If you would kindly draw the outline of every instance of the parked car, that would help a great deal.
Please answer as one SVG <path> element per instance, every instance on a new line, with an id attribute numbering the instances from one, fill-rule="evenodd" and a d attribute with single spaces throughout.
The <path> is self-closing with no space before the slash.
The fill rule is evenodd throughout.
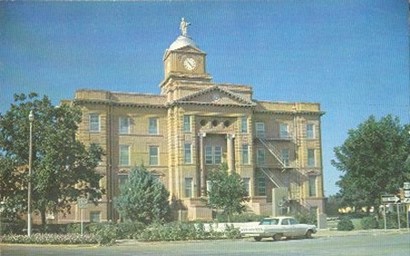
<path id="1" fill-rule="evenodd" d="M 283 216 L 285 217 L 264 218 L 257 226 L 251 227 L 244 227 L 240 229 L 241 235 L 244 237 L 254 237 L 255 241 L 259 241 L 263 238 L 269 238 L 271 237 L 275 240 L 281 240 L 283 237 L 290 238 L 302 237 L 311 238 L 313 234 L 317 232 L 316 225 L 299 224 L 297 220 L 293 217 Z"/>

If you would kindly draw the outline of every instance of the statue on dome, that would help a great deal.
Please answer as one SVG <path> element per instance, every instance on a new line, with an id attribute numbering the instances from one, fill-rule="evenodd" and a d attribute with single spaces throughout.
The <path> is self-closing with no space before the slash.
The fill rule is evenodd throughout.
<path id="1" fill-rule="evenodd" d="M 182 18 L 180 24 L 181 35 L 187 37 L 188 33 L 188 26 L 192 24 L 188 22 L 186 22 L 184 18 Z"/>

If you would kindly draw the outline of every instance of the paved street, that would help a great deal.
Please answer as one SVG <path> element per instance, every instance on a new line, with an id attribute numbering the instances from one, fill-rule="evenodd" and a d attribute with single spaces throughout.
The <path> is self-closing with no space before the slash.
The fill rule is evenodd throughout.
<path id="1" fill-rule="evenodd" d="M 357 256 L 362 255 L 410 255 L 410 233 L 404 231 L 398 232 L 370 231 L 336 232 L 331 232 L 327 231 L 317 235 L 312 239 L 304 239 L 281 241 L 275 242 L 269 239 L 256 242 L 252 239 L 234 240 L 202 241 L 170 242 L 164 242 L 146 243 L 131 241 L 123 241 L 117 245 L 108 247 L 90 246 L 52 246 L 30 245 L 1 245 L 1 256 L 5 255 L 56 255 L 60 256 L 67 255 L 74 255 L 79 256 L 86 255 L 95 256 L 114 255 L 118 256 L 127 255 L 231 255 L 285 255 L 289 256 L 306 255 L 324 255 L 328 256 L 337 255 L 353 255 Z"/>

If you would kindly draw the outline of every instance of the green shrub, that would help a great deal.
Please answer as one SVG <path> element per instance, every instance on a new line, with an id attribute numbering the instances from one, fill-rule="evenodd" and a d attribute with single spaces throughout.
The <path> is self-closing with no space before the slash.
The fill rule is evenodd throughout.
<path id="1" fill-rule="evenodd" d="M 387 213 L 386 216 L 386 228 L 389 229 L 397 229 L 398 227 L 397 213 Z M 406 221 L 406 214 L 401 214 L 400 217 L 401 228 L 405 227 L 407 222 Z M 383 218 L 379 218 L 378 224 L 379 228 L 383 229 L 384 227 L 384 218 L 382 217 Z"/>
<path id="2" fill-rule="evenodd" d="M 254 213 L 244 213 L 240 214 L 235 214 L 230 217 L 230 222 L 235 222 L 239 223 L 246 222 L 252 222 L 259 221 L 267 216 L 252 214 Z M 228 216 L 225 214 L 223 214 L 217 213 L 215 219 L 216 217 L 216 221 L 221 222 L 228 222 Z"/>
<path id="3" fill-rule="evenodd" d="M 117 238 L 118 239 L 132 239 L 137 238 L 140 233 L 145 229 L 145 225 L 143 223 L 137 222 L 122 222 L 117 224 L 118 229 Z"/>
<path id="4" fill-rule="evenodd" d="M 44 227 L 40 226 L 39 225 L 39 229 L 43 232 L 41 233 L 47 233 L 62 234 L 66 234 L 67 232 L 67 224 L 46 224 Z"/>
<path id="5" fill-rule="evenodd" d="M 342 217 L 338 224 L 337 225 L 337 230 L 342 231 L 350 231 L 354 229 L 354 226 L 350 218 L 346 217 Z"/>
<path id="6" fill-rule="evenodd" d="M 214 230 L 214 228 L 213 224 L 216 224 L 214 223 L 210 223 L 209 226 L 209 232 L 208 230 L 206 239 L 218 239 L 222 238 L 224 234 L 221 232 Z"/>
<path id="7" fill-rule="evenodd" d="M 317 225 L 317 215 L 316 211 L 306 211 L 308 210 L 300 212 L 299 212 L 295 214 L 295 217 L 299 222 L 300 223 L 308 224 Z"/>
<path id="8" fill-rule="evenodd" d="M 25 233 L 23 231 L 26 225 L 25 221 L 18 219 L 10 220 L 2 219 L 0 223 L 0 234 L 21 234 Z"/>
<path id="9" fill-rule="evenodd" d="M 375 216 L 370 216 L 362 218 L 360 222 L 361 224 L 362 229 L 366 229 L 364 230 L 371 229 L 376 229 L 380 226 L 379 225 L 378 221 Z"/>
<path id="10" fill-rule="evenodd" d="M 95 235 L 99 244 L 109 245 L 114 244 L 118 236 L 119 230 L 119 229 L 116 224 L 108 223 L 92 223 L 87 226 L 87 230 L 88 229 L 90 233 Z"/>
<path id="11" fill-rule="evenodd" d="M 6 235 L 0 237 L 0 242 L 5 243 L 10 243 L 31 244 L 97 244 L 98 240 L 96 236 L 89 234 L 82 236 L 79 234 L 47 234 L 35 233 L 30 236 L 22 235 Z"/>
<path id="12" fill-rule="evenodd" d="M 241 238 L 241 234 L 239 228 L 235 228 L 232 224 L 230 225 L 226 224 L 225 230 L 225 234 L 226 238 L 231 239 L 237 239 Z"/>
<path id="13" fill-rule="evenodd" d="M 212 239 L 231 238 L 231 239 L 240 238 L 239 229 L 235 228 L 231 225 L 226 228 L 225 232 L 220 232 L 215 230 L 211 223 L 209 230 L 206 230 L 203 223 L 197 223 L 175 222 L 172 223 L 168 223 L 163 225 L 159 224 L 155 224 L 151 225 L 145 229 L 138 235 L 138 239 L 144 241 L 166 241 L 189 240 L 197 240 Z"/>
<path id="14" fill-rule="evenodd" d="M 71 223 L 67 224 L 66 228 L 66 232 L 69 233 L 73 233 L 80 234 L 81 232 L 81 224 L 79 223 Z M 86 225 L 85 223 L 84 226 Z"/>
<path id="15" fill-rule="evenodd" d="M 194 224 L 196 229 L 196 238 L 197 240 L 201 240 L 206 239 L 207 235 L 207 232 L 205 231 L 205 227 L 204 223 L 200 222 Z"/>

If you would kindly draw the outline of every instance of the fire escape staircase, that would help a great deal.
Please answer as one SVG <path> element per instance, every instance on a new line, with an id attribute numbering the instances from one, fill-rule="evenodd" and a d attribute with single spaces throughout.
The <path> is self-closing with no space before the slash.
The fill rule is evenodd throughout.
<path id="1" fill-rule="evenodd" d="M 280 152 L 268 139 L 264 138 L 257 138 L 259 141 L 269 152 L 277 161 L 280 165 L 280 167 L 282 171 L 283 172 L 287 170 L 292 169 L 296 170 L 300 172 L 300 170 L 297 166 L 291 166 L 286 163 L 281 156 Z M 276 187 L 288 187 L 278 176 L 272 169 L 266 168 L 260 168 L 262 167 L 258 168 L 265 174 Z M 293 195 L 294 197 L 299 199 L 300 201 L 300 195 L 301 194 L 297 193 Z M 291 194 L 293 194 L 292 191 Z"/>
<path id="2" fill-rule="evenodd" d="M 283 159 L 280 152 L 268 139 L 262 138 L 257 138 L 261 143 L 277 161 L 282 169 L 282 173 L 283 172 L 289 169 L 293 169 L 301 173 L 302 175 L 306 175 L 298 166 L 298 160 L 297 162 L 296 160 L 294 165 L 290 165 L 283 160 Z"/>
<path id="3" fill-rule="evenodd" d="M 289 168 L 281 157 L 279 150 L 267 140 L 263 138 L 258 138 L 258 139 L 268 150 L 275 158 L 280 164 L 284 171 L 287 168 Z"/>
<path id="4" fill-rule="evenodd" d="M 271 181 L 276 187 L 286 187 L 286 186 L 272 171 L 266 168 L 259 168 Z"/>
<path id="5" fill-rule="evenodd" d="M 257 138 L 277 161 L 280 165 L 282 167 L 282 171 L 283 171 L 288 168 L 289 168 L 281 157 L 281 155 L 279 151 L 266 139 L 262 138 Z M 286 186 L 276 174 L 271 170 L 267 168 L 259 168 L 271 181 L 276 187 L 286 187 Z"/>

